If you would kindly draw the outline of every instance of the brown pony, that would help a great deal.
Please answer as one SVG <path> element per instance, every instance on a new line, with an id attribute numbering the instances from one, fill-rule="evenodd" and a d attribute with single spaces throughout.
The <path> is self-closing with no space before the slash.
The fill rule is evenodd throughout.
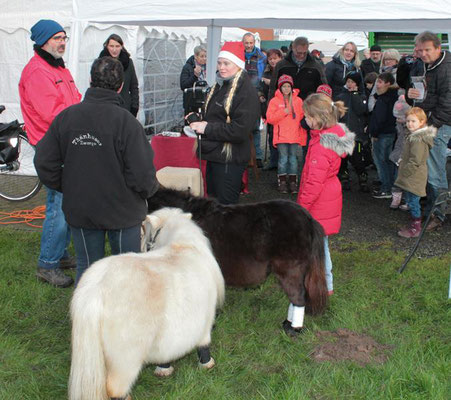
<path id="1" fill-rule="evenodd" d="M 309 213 L 296 203 L 285 200 L 274 200 L 250 204 L 230 205 L 222 205 L 213 199 L 192 196 L 188 193 L 170 189 L 160 188 L 154 196 L 148 199 L 148 211 L 152 212 L 163 207 L 176 207 L 192 214 L 192 218 L 203 230 L 211 243 L 214 254 L 223 274 L 226 284 L 235 287 L 249 287 L 263 283 L 271 272 L 276 276 L 290 301 L 288 317 L 283 324 L 284 330 L 291 334 L 300 332 L 303 328 L 304 306 L 311 315 L 321 314 L 325 309 L 328 300 L 324 266 L 324 233 L 320 224 L 311 217 Z"/>

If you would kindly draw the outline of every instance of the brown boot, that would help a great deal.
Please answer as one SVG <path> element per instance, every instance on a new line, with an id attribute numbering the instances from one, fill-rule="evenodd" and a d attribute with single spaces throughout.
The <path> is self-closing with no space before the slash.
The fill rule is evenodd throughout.
<path id="1" fill-rule="evenodd" d="M 278 175 L 278 191 L 281 193 L 288 193 L 287 180 L 287 175 L 285 174 L 281 175 Z"/>
<path id="2" fill-rule="evenodd" d="M 421 217 L 419 218 L 412 218 L 410 225 L 402 229 L 398 232 L 398 235 L 405 238 L 415 238 L 419 236 L 421 231 Z"/>
<path id="3" fill-rule="evenodd" d="M 297 179 L 297 175 L 290 175 L 288 176 L 289 182 L 289 189 L 291 193 L 297 193 L 298 191 Z"/>

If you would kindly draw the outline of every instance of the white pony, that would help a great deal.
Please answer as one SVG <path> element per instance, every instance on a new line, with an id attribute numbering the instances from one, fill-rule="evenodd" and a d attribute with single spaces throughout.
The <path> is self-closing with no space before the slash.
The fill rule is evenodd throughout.
<path id="1" fill-rule="evenodd" d="M 202 231 L 191 219 L 191 214 L 185 214 L 179 209 L 164 208 L 146 217 L 146 224 L 152 228 L 153 249 L 145 253 L 130 253 L 108 257 L 93 264 L 83 275 L 74 293 L 71 304 L 72 330 L 72 360 L 69 383 L 69 400 L 82 400 L 130 399 L 129 392 L 144 363 L 165 364 L 163 368 L 157 367 L 156 375 L 169 375 L 173 369 L 168 363 L 183 356 L 197 347 L 201 366 L 212 369 L 214 362 L 209 353 L 209 348 L 216 307 L 222 305 L 225 295 L 224 280 L 209 243 Z"/>

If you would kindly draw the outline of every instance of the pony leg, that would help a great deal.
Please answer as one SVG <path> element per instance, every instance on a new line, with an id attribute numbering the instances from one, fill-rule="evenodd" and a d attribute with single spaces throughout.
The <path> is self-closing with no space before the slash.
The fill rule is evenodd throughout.
<path id="1" fill-rule="evenodd" d="M 120 398 L 118 397 L 110 398 L 110 400 L 131 400 L 131 398 L 129 394 L 127 397 L 120 397 Z"/>
<path id="2" fill-rule="evenodd" d="M 154 375 L 158 377 L 166 377 L 172 375 L 172 374 L 174 371 L 174 367 L 169 364 L 171 363 L 167 363 L 165 364 L 160 364 L 156 367 L 154 371 Z"/>
<path id="3" fill-rule="evenodd" d="M 202 346 L 204 347 L 200 347 L 197 349 L 197 353 L 199 358 L 199 363 L 202 369 L 210 369 L 214 367 L 215 365 L 215 360 L 211 357 L 210 352 L 209 346 Z"/>
<path id="4" fill-rule="evenodd" d="M 108 363 L 107 368 L 107 393 L 110 398 L 127 399 L 127 395 L 129 392 L 140 371 L 142 364 L 140 359 L 131 360 L 129 359 L 122 360 L 122 362 Z"/>

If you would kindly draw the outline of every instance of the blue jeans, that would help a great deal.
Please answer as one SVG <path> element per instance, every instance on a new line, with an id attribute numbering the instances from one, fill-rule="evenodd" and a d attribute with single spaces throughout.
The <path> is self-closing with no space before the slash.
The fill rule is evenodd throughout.
<path id="1" fill-rule="evenodd" d="M 46 209 L 46 214 L 42 229 L 40 254 L 38 260 L 38 268 L 55 269 L 59 267 L 61 259 L 68 258 L 69 256 L 67 249 L 70 243 L 70 230 L 66 222 L 62 209 L 62 193 L 56 191 L 45 187 L 47 192 Z"/>
<path id="2" fill-rule="evenodd" d="M 253 130 L 253 141 L 256 153 L 256 159 L 262 160 L 263 158 L 263 153 L 261 147 L 261 141 L 260 122 L 260 118 L 256 121 L 256 125 Z"/>
<path id="3" fill-rule="evenodd" d="M 298 168 L 297 153 L 299 146 L 298 144 L 280 143 L 277 146 L 279 158 L 278 159 L 278 175 L 282 175 L 286 174 L 293 175 L 298 175 Z"/>
<path id="4" fill-rule="evenodd" d="M 428 215 L 431 210 L 436 199 L 441 191 L 445 191 L 448 189 L 448 185 L 446 169 L 447 158 L 446 153 L 448 143 L 451 137 L 451 125 L 443 125 L 438 130 L 436 137 L 434 139 L 434 146 L 430 149 L 429 157 L 427 161 L 428 171 L 427 204 L 426 202 L 425 215 Z M 445 218 L 444 210 L 440 208 L 436 208 L 436 214 L 439 219 L 443 221 Z"/>
<path id="5" fill-rule="evenodd" d="M 406 202 L 409 207 L 411 215 L 414 218 L 421 218 L 421 214 L 420 197 L 410 192 L 406 191 L 404 193 Z"/>
<path id="6" fill-rule="evenodd" d="M 328 242 L 328 236 L 325 236 L 324 239 L 325 259 L 325 270 L 326 282 L 328 291 L 332 291 L 333 289 L 333 282 L 332 267 L 332 263 Z"/>
<path id="7" fill-rule="evenodd" d="M 394 182 L 394 164 L 390 161 L 389 156 L 393 149 L 395 138 L 395 134 L 386 134 L 384 135 L 380 135 L 377 140 L 373 140 L 373 154 L 374 162 L 376 166 L 379 177 L 381 181 L 381 192 L 390 192 Z"/>
<path id="8" fill-rule="evenodd" d="M 105 256 L 105 237 L 108 236 L 112 255 L 123 254 L 121 253 L 132 252 L 139 253 L 141 250 L 141 224 L 132 227 L 116 230 L 112 230 L 90 229 L 70 227 L 72 234 L 77 260 L 77 272 L 75 285 L 77 285 L 82 275 L 88 267 Z"/>

